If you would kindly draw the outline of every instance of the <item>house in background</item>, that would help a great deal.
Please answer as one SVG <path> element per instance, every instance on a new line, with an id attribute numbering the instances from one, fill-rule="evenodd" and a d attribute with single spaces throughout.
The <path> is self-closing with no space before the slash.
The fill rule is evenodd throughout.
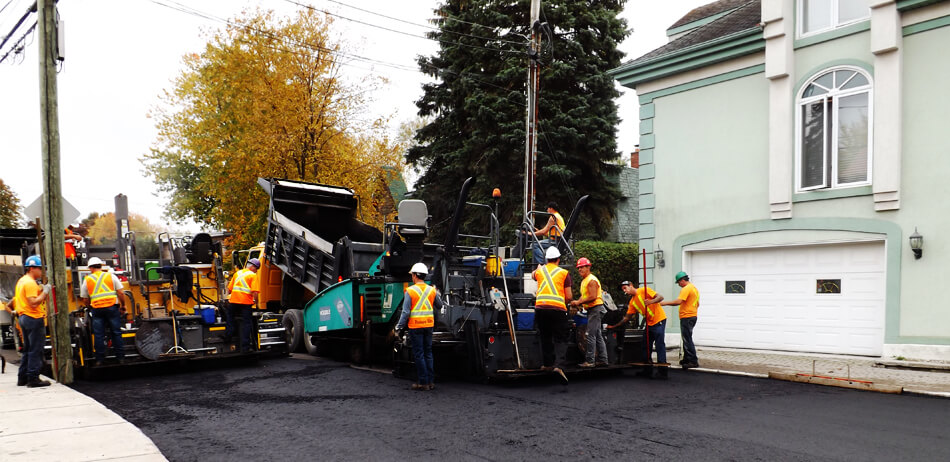
<path id="1" fill-rule="evenodd" d="M 927 359 L 950 357 L 950 311 L 936 295 L 950 279 L 950 215 L 944 202 L 950 193 L 950 83 L 950 0 L 721 0 L 693 10 L 668 31 L 671 40 L 665 45 L 612 71 L 617 81 L 638 93 L 641 149 L 639 174 L 640 244 L 649 252 L 647 277 L 668 300 L 678 293 L 672 275 L 686 270 L 702 294 L 695 336 L 697 345 Z M 920 254 L 911 248 L 923 236 Z M 675 320 L 668 332 L 679 330 Z M 675 308 L 666 314 L 677 319 Z"/>

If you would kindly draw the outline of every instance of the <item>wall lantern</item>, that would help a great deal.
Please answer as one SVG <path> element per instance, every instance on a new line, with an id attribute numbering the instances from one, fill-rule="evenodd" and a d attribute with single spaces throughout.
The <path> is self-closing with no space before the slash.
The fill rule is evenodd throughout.
<path id="1" fill-rule="evenodd" d="M 654 255 L 655 261 L 658 267 L 663 268 L 665 265 L 664 254 L 663 250 L 659 247 L 658 243 L 654 251 Z"/>
<path id="2" fill-rule="evenodd" d="M 923 236 L 919 234 L 915 226 L 915 232 L 909 236 L 909 243 L 912 250 L 916 259 L 920 259 L 922 256 L 922 252 Z"/>

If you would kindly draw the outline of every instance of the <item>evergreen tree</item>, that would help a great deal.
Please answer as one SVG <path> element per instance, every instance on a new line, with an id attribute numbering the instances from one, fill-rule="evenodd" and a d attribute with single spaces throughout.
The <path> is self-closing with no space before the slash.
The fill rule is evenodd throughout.
<path id="1" fill-rule="evenodd" d="M 471 175 L 477 179 L 469 200 L 488 204 L 493 187 L 502 189 L 499 218 L 507 231 L 513 230 L 522 219 L 525 139 L 526 85 L 530 31 L 528 25 L 530 0 L 446 0 L 435 11 L 438 30 L 429 35 L 442 43 L 437 55 L 418 59 L 421 70 L 437 80 L 424 86 L 424 94 L 417 104 L 419 115 L 431 120 L 416 133 L 417 145 L 408 150 L 407 161 L 425 170 L 416 186 L 439 225 L 451 215 L 462 181 Z M 620 191 L 604 178 L 619 157 L 615 140 L 618 117 L 614 99 L 620 95 L 607 71 L 620 65 L 623 55 L 616 46 L 627 34 L 625 21 L 619 18 L 623 0 L 542 0 L 542 45 L 536 189 L 536 209 L 542 209 L 550 201 L 557 201 L 566 220 L 578 199 L 587 193 L 591 196 L 585 211 L 585 235 L 605 235 L 609 229 Z M 469 212 L 467 223 L 487 226 L 487 217 Z M 433 231 L 438 237 L 444 230 L 444 224 Z"/>

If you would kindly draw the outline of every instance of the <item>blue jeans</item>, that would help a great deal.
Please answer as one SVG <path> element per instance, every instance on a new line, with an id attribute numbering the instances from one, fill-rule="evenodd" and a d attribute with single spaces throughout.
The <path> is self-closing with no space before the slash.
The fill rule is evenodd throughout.
<path id="1" fill-rule="evenodd" d="M 546 249 L 556 244 L 556 241 L 545 238 L 537 242 L 532 243 L 532 247 L 534 262 L 542 265 L 546 263 L 545 254 Z"/>
<path id="2" fill-rule="evenodd" d="M 695 347 L 692 338 L 692 334 L 698 318 L 694 316 L 680 319 L 684 353 L 682 363 L 698 363 L 698 359 Z"/>
<path id="3" fill-rule="evenodd" d="M 106 354 L 106 343 L 105 326 L 108 322 L 112 332 L 112 348 L 116 358 L 120 360 L 124 358 L 124 343 L 122 337 L 119 309 L 119 305 L 113 305 L 109 307 L 97 308 L 91 308 L 92 325 L 94 336 L 94 345 L 95 357 L 97 361 L 104 361 Z"/>
<path id="4" fill-rule="evenodd" d="M 657 363 L 667 363 L 665 341 L 665 329 L 666 319 L 648 328 L 649 342 L 644 342 L 644 356 L 649 363 L 653 357 L 647 354 L 649 352 L 656 352 L 657 358 Z"/>
<path id="5" fill-rule="evenodd" d="M 227 327 L 224 335 L 227 339 L 233 336 L 237 325 L 237 317 L 241 317 L 241 329 L 240 348 L 242 352 L 250 351 L 250 339 L 252 328 L 252 315 L 251 313 L 252 305 L 248 304 L 243 304 L 229 303 L 229 315 L 227 319 Z"/>
<path id="6" fill-rule="evenodd" d="M 417 375 L 417 382 L 421 385 L 428 385 L 434 383 L 434 370 L 432 348 L 432 340 L 433 328 L 425 328 L 409 329 Z"/>
<path id="7" fill-rule="evenodd" d="M 26 315 L 20 315 L 18 320 L 23 336 L 23 354 L 17 376 L 29 380 L 33 380 L 38 379 L 43 365 L 43 353 L 45 344 L 46 330 L 43 318 L 36 319 Z"/>
<path id="8" fill-rule="evenodd" d="M 607 363 L 608 361 L 606 344 L 604 339 L 602 318 L 606 312 L 604 305 L 598 305 L 588 309 L 588 318 L 586 342 L 586 362 L 593 364 L 596 356 L 596 363 Z"/>

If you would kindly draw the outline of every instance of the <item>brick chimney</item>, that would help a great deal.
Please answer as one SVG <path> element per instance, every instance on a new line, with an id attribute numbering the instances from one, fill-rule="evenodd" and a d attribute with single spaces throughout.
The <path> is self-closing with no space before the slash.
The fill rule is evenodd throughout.
<path id="1" fill-rule="evenodd" d="M 630 160 L 630 164 L 631 168 L 639 168 L 639 145 L 636 145 L 633 153 L 631 153 Z"/>

